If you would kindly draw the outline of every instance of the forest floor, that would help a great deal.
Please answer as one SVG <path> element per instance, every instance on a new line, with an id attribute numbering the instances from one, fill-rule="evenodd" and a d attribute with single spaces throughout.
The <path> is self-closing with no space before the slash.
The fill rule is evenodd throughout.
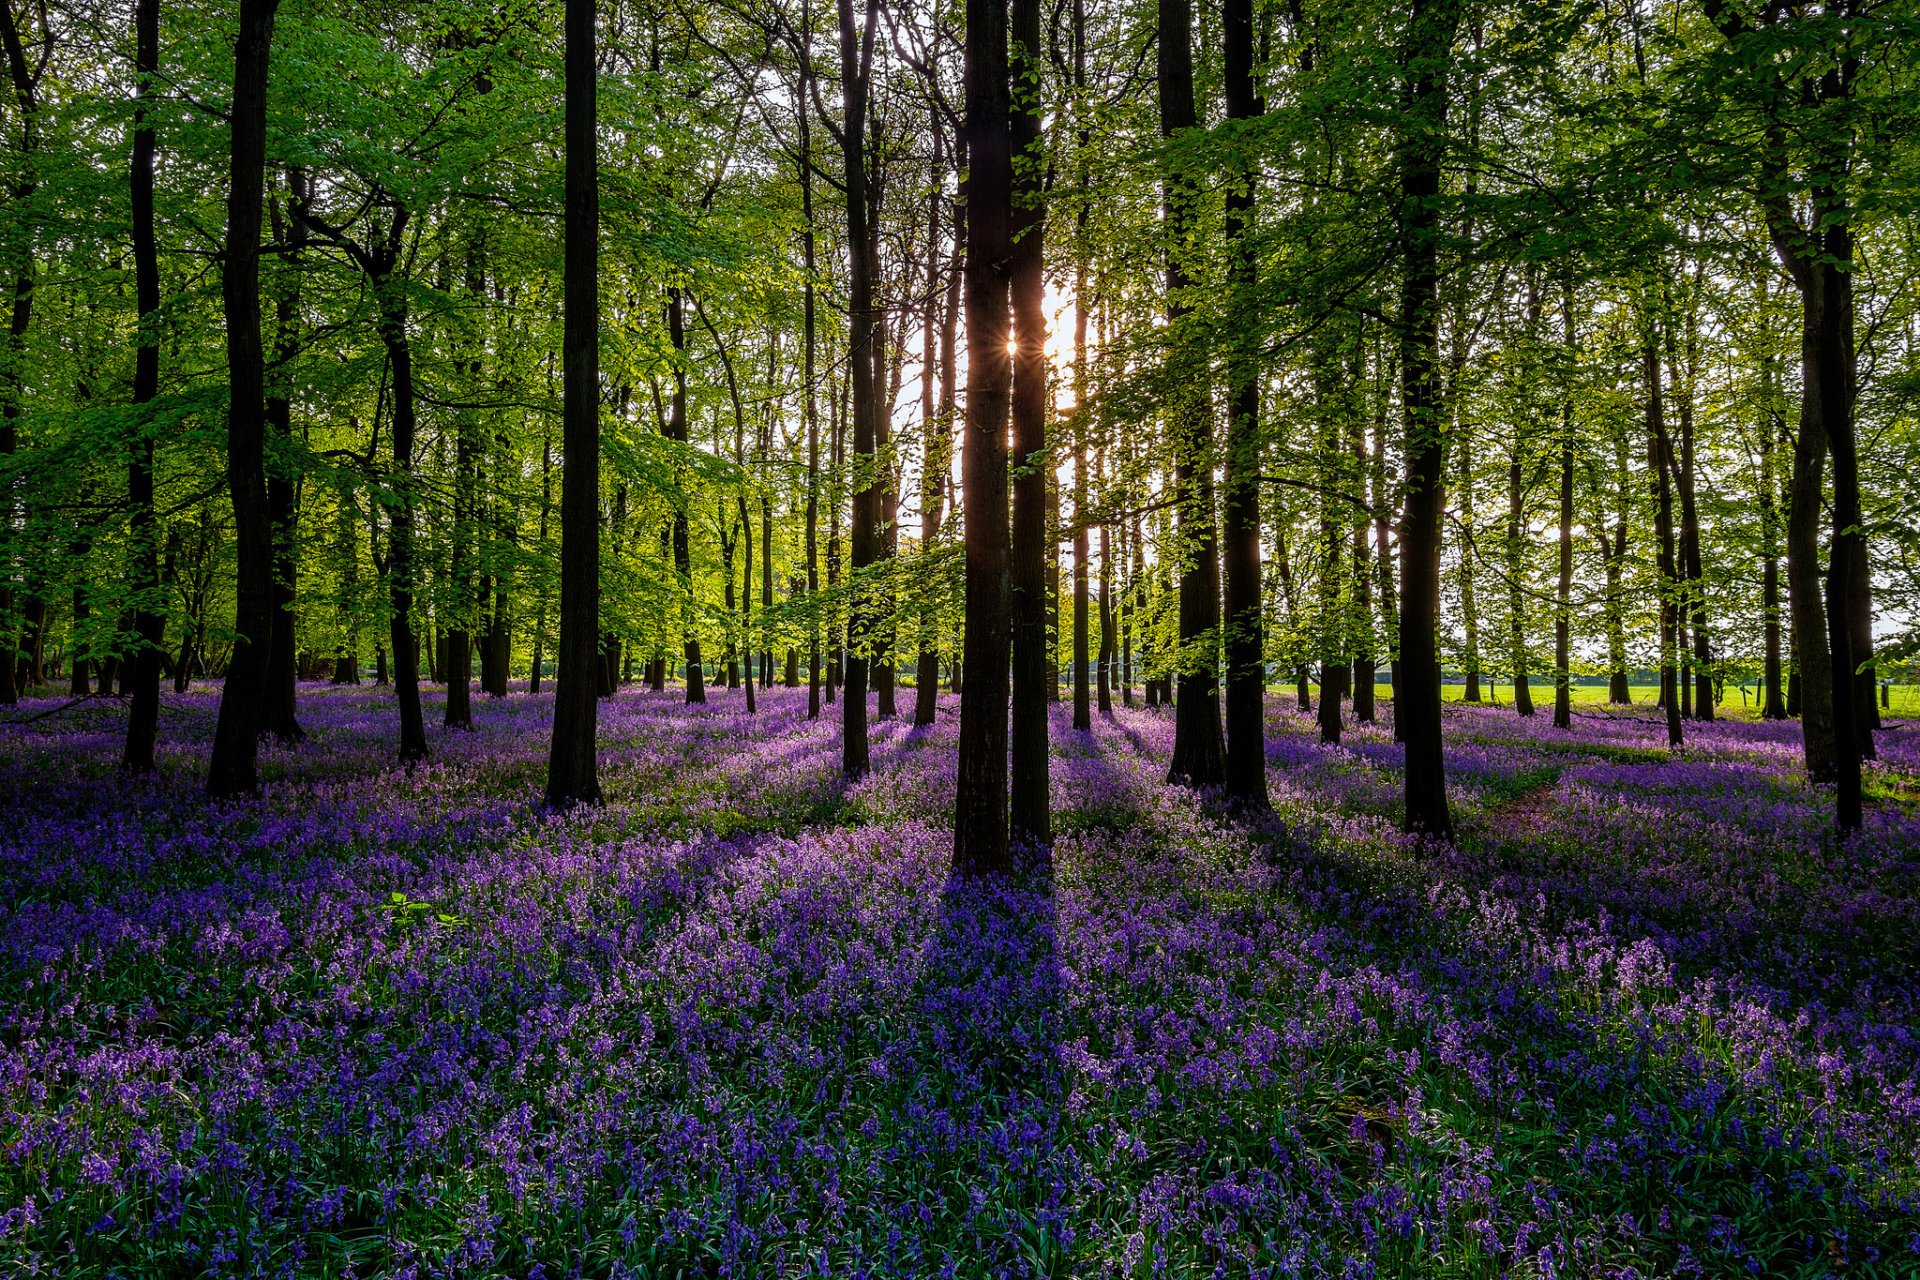
<path id="1" fill-rule="evenodd" d="M 264 798 L 210 806 L 199 790 L 217 695 L 167 697 L 159 778 L 117 776 L 119 704 L 24 703 L 0 730 L 0 1275 L 424 1276 L 1596 1276 L 1920 1275 L 1920 726 L 1883 733 L 1865 833 L 1836 849 L 1827 799 L 1800 781 L 1796 725 L 1689 724 L 1689 746 L 1670 756 L 1651 711 L 1583 707 L 1570 733 L 1497 707 L 1446 709 L 1456 848 L 1422 847 L 1397 833 L 1399 753 L 1382 725 L 1327 748 L 1281 695 L 1271 701 L 1273 817 L 1249 823 L 1164 782 L 1171 717 L 1119 707 L 1086 735 L 1054 722 L 1054 872 L 993 891 L 948 883 L 957 703 L 929 730 L 877 722 L 871 777 L 839 781 L 837 708 L 809 723 L 804 691 L 766 690 L 757 716 L 731 691 L 690 709 L 677 693 L 625 692 L 601 703 L 604 807 L 556 817 L 539 809 L 551 700 L 477 698 L 475 732 L 433 732 L 433 759 L 410 774 L 394 767 L 390 693 L 302 686 L 304 745 L 263 751 Z"/>

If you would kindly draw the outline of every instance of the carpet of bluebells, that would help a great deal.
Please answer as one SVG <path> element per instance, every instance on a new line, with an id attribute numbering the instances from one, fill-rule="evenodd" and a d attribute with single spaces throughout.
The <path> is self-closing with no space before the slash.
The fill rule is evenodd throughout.
<path id="1" fill-rule="evenodd" d="M 836 715 L 810 723 L 803 691 L 769 690 L 752 716 L 736 691 L 689 709 L 676 693 L 625 692 L 601 703 L 604 807 L 557 816 L 539 807 L 551 700 L 522 694 L 476 704 L 477 731 L 436 733 L 428 765 L 399 770 L 387 691 L 302 688 L 303 745 L 264 748 L 262 799 L 210 806 L 200 790 L 216 692 L 167 699 L 158 779 L 118 776 L 119 704 L 25 703 L 0 731 L 0 1276 L 548 1276 L 1920 1276 L 1920 726 L 1884 732 L 1865 832 L 1836 848 L 1827 800 L 1801 782 L 1795 725 L 1697 725 L 1674 757 L 1649 712 L 1584 708 L 1570 733 L 1497 707 L 1447 709 L 1458 847 L 1424 849 L 1396 832 L 1399 754 L 1383 724 L 1323 748 L 1308 717 L 1272 705 L 1272 817 L 1249 823 L 1164 782 L 1171 715 L 1119 707 L 1086 735 L 1054 722 L 1054 871 L 994 890 L 948 883 L 957 703 L 930 729 L 879 721 L 871 777 L 840 782 Z"/>

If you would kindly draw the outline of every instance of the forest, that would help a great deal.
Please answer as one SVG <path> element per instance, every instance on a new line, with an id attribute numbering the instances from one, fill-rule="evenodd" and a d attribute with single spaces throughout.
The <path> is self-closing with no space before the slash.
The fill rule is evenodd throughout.
<path id="1" fill-rule="evenodd" d="M 1865 0 L 0 0 L 0 1114 L 0 1275 L 84 1277 L 1920 1277 L 1920 132 L 1920 2 Z"/>

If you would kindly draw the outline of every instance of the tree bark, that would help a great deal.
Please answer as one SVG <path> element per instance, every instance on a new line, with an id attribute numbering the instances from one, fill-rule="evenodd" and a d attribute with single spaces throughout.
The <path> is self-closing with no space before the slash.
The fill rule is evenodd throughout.
<path id="1" fill-rule="evenodd" d="M 1559 470 L 1558 555 L 1555 606 L 1555 699 L 1553 721 L 1557 728 L 1570 729 L 1572 681 L 1570 666 L 1571 594 L 1573 563 L 1574 481 L 1575 452 L 1573 399 L 1569 391 L 1562 400 Z M 1578 354 L 1575 329 L 1573 284 L 1570 276 L 1562 284 L 1562 310 L 1564 350 L 1568 371 L 1575 367 Z"/>
<path id="2" fill-rule="evenodd" d="M 881 318 L 874 301 L 878 250 L 867 159 L 869 80 L 878 25 L 878 0 L 867 0 L 864 25 L 856 26 L 854 0 L 838 0 L 844 117 L 838 131 L 844 161 L 849 270 L 849 389 L 852 444 L 850 462 L 855 484 L 851 498 L 849 539 L 852 571 L 842 706 L 842 774 L 852 780 L 870 771 L 867 698 L 876 622 L 871 583 L 864 573 L 880 559 L 882 490 L 879 469 L 879 400 L 875 367 L 879 351 Z"/>
<path id="3" fill-rule="evenodd" d="M 1648 442 L 1648 463 L 1656 504 L 1655 530 L 1660 600 L 1660 681 L 1670 749 L 1684 744 L 1677 680 L 1677 654 L 1680 618 L 1679 597 L 1680 589 L 1672 511 L 1673 450 L 1665 423 L 1660 357 L 1654 334 L 1652 317 L 1646 317 L 1642 356 L 1647 397 L 1645 410 Z"/>
<path id="4" fill-rule="evenodd" d="M 1779 526 L 1776 447 L 1782 429 L 1769 410 L 1761 425 L 1758 505 L 1762 539 L 1762 600 L 1764 671 L 1763 719 L 1784 719 L 1788 715 L 1784 700 L 1780 581 Z M 1771 361 L 1762 372 L 1769 403 L 1773 386 Z"/>
<path id="5" fill-rule="evenodd" d="M 1010 292 L 1012 153 L 1007 0 L 966 0 L 964 148 L 968 157 L 965 300 L 969 347 L 963 461 L 965 500 L 965 632 L 955 820 L 954 870 L 959 875 L 999 874 L 1011 870 L 1007 807 L 1010 570 L 1007 435 L 1011 407 Z"/>
<path id="6" fill-rule="evenodd" d="M 264 726 L 281 744 L 297 744 L 306 736 L 297 719 L 297 640 L 295 624 L 297 577 L 297 480 L 291 464 L 292 407 L 282 385 L 275 385 L 266 392 L 266 416 L 280 455 L 267 467 L 267 501 L 274 542 L 273 610 L 275 619 L 268 668 L 268 697 Z M 274 363 L 279 382 L 298 348 L 295 330 L 298 314 L 297 283 L 289 282 L 276 296 L 276 339 Z M 305 222 L 299 213 L 307 198 L 304 175 L 295 169 L 288 174 L 289 217 L 285 229 L 289 244 L 288 265 L 297 272 L 306 237 Z"/>
<path id="7" fill-rule="evenodd" d="M 1261 458 L 1261 372 L 1257 353 L 1244 336 L 1252 331 L 1258 272 L 1250 239 L 1256 196 L 1254 167 L 1249 163 L 1231 176 L 1225 198 L 1226 235 L 1231 247 L 1232 288 L 1239 313 L 1227 354 L 1228 422 L 1222 512 L 1225 570 L 1225 779 L 1227 794 L 1242 805 L 1259 811 L 1268 808 L 1264 730 L 1265 665 L 1262 586 L 1260 484 Z M 1222 15 L 1226 107 L 1229 119 L 1248 120 L 1262 115 L 1266 108 L 1255 79 L 1254 0 L 1224 0 Z"/>
<path id="8" fill-rule="evenodd" d="M 927 432 L 923 455 L 922 480 L 922 549 L 930 552 L 942 532 L 952 457 L 952 436 L 957 400 L 957 329 L 962 287 L 965 226 L 962 206 L 953 206 L 953 242 L 937 333 L 934 324 L 936 287 L 938 283 L 939 236 L 930 234 L 927 318 L 923 339 L 927 361 L 923 374 L 923 410 Z M 935 615 L 930 607 L 921 619 L 921 646 L 917 657 L 915 725 L 928 726 L 935 722 L 938 701 L 939 659 L 934 643 Z M 939 185 L 944 175 L 944 135 L 938 127 L 936 111 L 935 160 L 929 216 L 932 227 L 938 227 Z M 937 355 L 938 401 L 932 400 Z"/>
<path id="9" fill-rule="evenodd" d="M 1214 446 L 1205 365 L 1196 352 L 1183 350 L 1182 322 L 1192 308 L 1185 298 L 1193 283 L 1186 261 L 1195 195 L 1189 179 L 1168 160 L 1163 175 L 1167 310 L 1172 355 L 1186 384 L 1174 389 L 1168 413 L 1180 538 L 1178 693 L 1169 782 L 1196 787 L 1218 785 L 1226 780 L 1225 748 L 1218 692 L 1218 652 L 1220 641 L 1220 572 L 1213 485 Z M 1197 125 L 1194 94 L 1189 0 L 1158 0 L 1159 30 L 1157 45 L 1160 130 L 1168 140 Z"/>
<path id="10" fill-rule="evenodd" d="M 241 0 L 235 46 L 227 227 L 222 264 L 223 307 L 226 323 L 229 395 L 226 469 L 235 522 L 236 591 L 235 648 L 223 685 L 208 774 L 208 794 L 218 799 L 258 791 L 257 751 L 267 693 L 266 685 L 273 627 L 273 546 L 266 494 L 264 368 L 258 289 L 265 167 L 266 97 L 276 0 Z"/>
<path id="11" fill-rule="evenodd" d="M 1534 713 L 1529 676 L 1529 657 L 1525 631 L 1525 596 L 1524 585 L 1526 528 L 1524 506 L 1524 473 L 1516 439 L 1516 452 L 1509 462 L 1508 491 L 1508 510 L 1506 531 L 1508 611 L 1510 661 L 1516 714 L 1530 718 Z"/>
<path id="12" fill-rule="evenodd" d="M 593 0 L 565 0 L 564 239 L 562 531 L 558 670 L 545 799 L 551 806 L 599 802 L 596 756 L 597 710 L 595 660 L 599 631 L 599 503 L 598 250 L 596 5 Z"/>
<path id="13" fill-rule="evenodd" d="M 1442 229 L 1438 205 L 1448 112 L 1448 68 L 1460 11 L 1454 0 L 1413 0 L 1409 21 L 1400 163 L 1402 284 L 1400 350 L 1407 486 L 1402 525 L 1398 676 L 1396 717 L 1405 746 L 1404 790 L 1406 830 L 1445 840 L 1452 839 L 1453 823 L 1447 799 L 1442 734 L 1438 641 L 1441 520 L 1444 510 L 1445 416 L 1437 373 L 1439 335 L 1438 252 Z"/>
<path id="14" fill-rule="evenodd" d="M 154 485 L 154 434 L 150 414 L 143 414 L 131 450 L 128 485 L 131 519 L 130 558 L 134 574 L 136 650 L 127 660 L 131 666 L 131 698 L 121 766 L 134 774 L 154 771 L 165 617 L 159 612 L 161 587 Z M 136 0 L 134 11 L 137 108 L 130 167 L 130 196 L 136 298 L 140 327 L 136 343 L 133 402 L 143 409 L 157 397 L 159 386 L 159 336 L 155 331 L 161 301 L 154 212 L 155 133 L 149 104 L 158 70 L 159 0 Z M 14 671 L 13 653 L 6 652 L 0 681 L 10 690 Z M 10 510 L 0 516 L 10 522 Z"/>
<path id="15" fill-rule="evenodd" d="M 1040 178 L 1045 165 L 1040 117 L 1041 21 L 1039 0 L 1010 0 L 1011 142 L 1014 158 L 1010 295 L 1014 334 L 1011 406 L 1011 504 L 1010 623 L 1012 652 L 1010 822 L 1013 839 L 1036 849 L 1050 844 L 1048 744 L 1050 699 L 1056 684 L 1048 627 L 1049 601 L 1049 468 L 1046 451 L 1047 371 L 1043 273 L 1044 195 Z"/>

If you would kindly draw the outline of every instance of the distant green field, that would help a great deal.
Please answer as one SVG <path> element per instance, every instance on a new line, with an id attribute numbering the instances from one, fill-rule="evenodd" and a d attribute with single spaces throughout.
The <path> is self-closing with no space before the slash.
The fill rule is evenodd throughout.
<path id="1" fill-rule="evenodd" d="M 1723 712 L 1737 713 L 1743 710 L 1757 712 L 1761 695 L 1759 685 L 1746 685 L 1744 699 L 1740 686 L 1730 684 L 1725 687 L 1723 701 L 1718 705 Z M 1898 715 L 1920 715 L 1920 685 L 1894 685 L 1889 691 L 1890 713 Z M 1576 685 L 1573 689 L 1573 701 L 1579 705 L 1604 705 L 1608 695 L 1604 685 Z M 1512 698 L 1512 686 L 1504 681 L 1491 689 L 1483 682 L 1481 699 L 1489 704 L 1510 705 Z M 1640 706 L 1651 706 L 1657 701 L 1658 686 L 1649 684 L 1634 684 L 1629 686 L 1633 704 Z M 1554 692 L 1551 682 L 1535 680 L 1529 684 L 1536 704 L 1551 703 Z M 1453 682 L 1443 685 L 1443 700 L 1460 701 L 1465 693 L 1464 684 Z M 1387 698 L 1392 693 L 1389 685 L 1376 685 L 1376 697 Z"/>

